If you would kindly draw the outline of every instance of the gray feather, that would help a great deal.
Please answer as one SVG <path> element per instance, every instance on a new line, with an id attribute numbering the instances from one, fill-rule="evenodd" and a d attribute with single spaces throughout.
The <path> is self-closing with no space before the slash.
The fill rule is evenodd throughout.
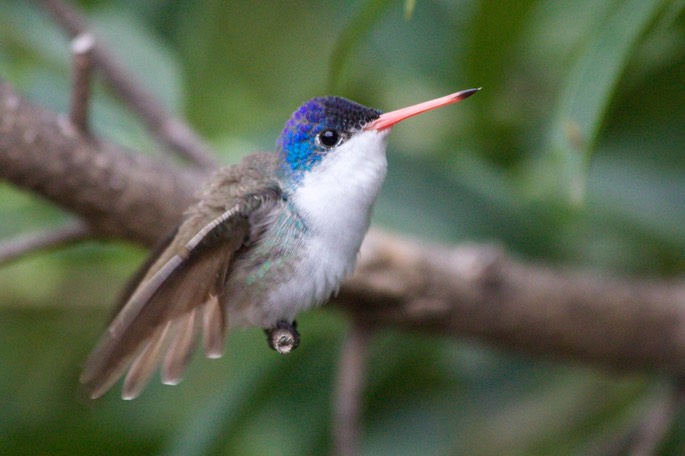
<path id="1" fill-rule="evenodd" d="M 170 385 L 176 385 L 181 381 L 184 371 L 192 356 L 192 353 L 195 347 L 200 327 L 200 318 L 197 317 L 201 310 L 196 308 L 178 318 L 174 322 L 174 332 L 173 339 L 167 351 L 161 366 L 161 379 L 162 383 Z"/>
<path id="2" fill-rule="evenodd" d="M 151 266 L 111 324 L 87 361 L 81 379 L 93 398 L 99 397 L 109 389 L 124 372 L 133 359 L 154 336 L 172 320 L 186 318 L 190 312 L 204 304 L 210 297 L 221 295 L 235 253 L 249 240 L 251 215 L 257 211 L 278 204 L 281 197 L 280 188 L 266 177 L 274 175 L 275 155 L 260 154 L 248 157 L 239 165 L 220 170 L 210 182 L 205 193 L 198 203 L 187 210 L 184 219 L 173 240 L 160 253 L 156 261 L 150 261 Z M 209 327 L 212 332 L 212 353 L 218 352 L 219 341 L 223 344 L 226 321 L 223 309 L 212 306 L 211 315 L 220 319 Z M 176 367 L 187 364 L 187 360 L 177 366 L 178 360 L 169 361 L 175 380 L 181 377 Z M 184 332 L 176 330 L 171 334 L 174 338 Z M 176 342 L 171 340 L 170 347 L 175 347 Z"/>

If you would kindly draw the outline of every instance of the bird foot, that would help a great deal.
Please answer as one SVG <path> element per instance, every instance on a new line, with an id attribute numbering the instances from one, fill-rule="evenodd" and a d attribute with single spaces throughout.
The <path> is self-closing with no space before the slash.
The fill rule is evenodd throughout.
<path id="1" fill-rule="evenodd" d="M 297 324 L 295 321 L 291 324 L 284 320 L 281 320 L 272 328 L 264 330 L 267 336 L 267 342 L 269 347 L 281 354 L 288 354 L 300 345 L 300 335 L 296 328 Z"/>

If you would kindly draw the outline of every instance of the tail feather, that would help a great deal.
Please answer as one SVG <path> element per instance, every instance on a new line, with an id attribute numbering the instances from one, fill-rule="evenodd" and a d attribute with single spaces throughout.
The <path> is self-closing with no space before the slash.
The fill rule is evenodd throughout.
<path id="1" fill-rule="evenodd" d="M 170 322 L 158 329 L 150 340 L 143 348 L 134 360 L 125 378 L 122 391 L 122 399 L 129 400 L 136 398 L 140 394 L 154 372 L 159 362 L 160 357 L 164 347 L 168 341 L 167 338 L 171 324 Z"/>
<path id="2" fill-rule="evenodd" d="M 179 318 L 174 322 L 175 332 L 173 339 L 162 362 L 161 371 L 161 382 L 168 385 L 177 385 L 182 379 L 183 374 L 191 358 L 196 345 L 198 333 L 200 329 L 200 318 L 197 317 L 200 310 L 196 308 L 191 310 L 188 314 Z"/>
<path id="3" fill-rule="evenodd" d="M 227 325 L 227 320 L 225 312 L 220 303 L 218 297 L 214 295 L 210 295 L 210 297 L 203 308 L 203 338 L 205 355 L 209 358 L 220 358 L 224 354 Z"/>
<path id="4" fill-rule="evenodd" d="M 203 255 L 190 264 L 179 265 L 170 274 L 169 280 L 163 280 L 158 286 L 155 275 L 139 289 L 113 322 L 87 361 L 81 380 L 91 392 L 91 397 L 96 398 L 105 393 L 125 371 L 127 367 L 140 351 L 142 346 L 149 346 L 161 329 L 169 326 L 170 322 L 183 321 L 196 308 L 202 307 L 202 303 L 206 301 L 213 284 L 205 279 L 216 275 L 218 268 L 226 264 L 219 251 L 217 255 Z M 176 339 L 175 334 L 180 335 L 184 332 L 176 328 L 171 334 L 171 338 Z M 187 360 L 182 360 L 186 355 L 178 354 L 178 361 L 183 361 L 181 365 L 187 364 Z M 180 348 L 191 343 L 178 341 Z M 168 378 L 177 377 L 179 370 L 174 370 L 174 374 Z M 221 325 L 224 319 L 222 318 L 213 325 Z M 182 350 L 189 354 L 191 347 L 187 347 Z M 225 329 L 218 331 L 215 327 L 214 332 L 223 333 Z M 180 365 L 175 368 L 182 370 Z M 184 326 L 177 322 L 176 325 Z M 169 366 L 175 363 L 169 362 Z"/>
<path id="5" fill-rule="evenodd" d="M 153 253 L 152 257 L 135 276 L 135 282 L 141 281 L 137 286 L 129 285 L 126 290 L 126 300 L 86 362 L 81 379 L 93 399 L 102 396 L 123 374 L 129 364 L 133 363 L 124 383 L 123 397 L 127 399 L 136 397 L 158 365 L 163 354 L 161 376 L 164 383 L 178 383 L 192 353 L 199 327 L 203 326 L 205 352 L 210 359 L 223 355 L 227 320 L 226 311 L 219 301 L 236 252 L 245 246 L 250 234 L 251 217 L 258 211 L 266 212 L 282 202 L 280 188 L 275 185 L 264 186 L 261 178 L 253 182 L 250 173 L 238 173 L 232 167 L 227 174 L 219 174 L 218 186 L 227 178 L 238 176 L 253 186 L 241 187 L 241 193 L 227 195 L 215 192 L 220 198 L 206 198 L 186 211 L 185 220 L 173 238 L 169 238 Z M 168 342 L 168 352 L 163 352 Z"/>

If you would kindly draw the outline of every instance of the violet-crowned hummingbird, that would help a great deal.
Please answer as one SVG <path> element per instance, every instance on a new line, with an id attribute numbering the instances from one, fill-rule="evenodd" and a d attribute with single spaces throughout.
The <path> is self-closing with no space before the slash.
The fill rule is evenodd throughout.
<path id="1" fill-rule="evenodd" d="M 206 356 L 215 359 L 223 354 L 226 331 L 229 327 L 252 325 L 271 331 L 282 328 L 295 337 L 281 352 L 286 352 L 298 345 L 299 337 L 293 325 L 297 313 L 323 303 L 337 290 L 345 276 L 352 271 L 363 239 L 369 226 L 371 213 L 386 173 L 386 146 L 388 133 L 393 125 L 412 116 L 465 99 L 480 89 L 469 89 L 409 107 L 386 113 L 337 97 L 320 97 L 305 102 L 289 119 L 277 141 L 275 153 L 250 155 L 239 164 L 222 168 L 212 177 L 194 205 L 186 210 L 181 224 L 167 242 L 158 248 L 139 275 L 140 279 L 87 361 L 81 379 L 93 399 L 102 396 L 129 369 L 123 385 L 122 398 L 136 398 L 159 365 L 163 384 L 178 384 L 201 332 Z"/>

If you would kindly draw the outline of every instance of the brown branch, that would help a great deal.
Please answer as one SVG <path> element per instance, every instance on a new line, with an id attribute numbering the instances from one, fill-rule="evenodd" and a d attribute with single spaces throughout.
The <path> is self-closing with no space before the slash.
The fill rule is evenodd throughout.
<path id="1" fill-rule="evenodd" d="M 350 328 L 343 346 L 339 360 L 336 384 L 336 390 L 334 394 L 334 409 L 333 427 L 334 449 L 333 454 L 340 456 L 353 456 L 358 454 L 359 442 L 361 409 L 363 398 L 363 393 L 366 379 L 369 345 L 373 332 L 371 327 L 363 321 L 355 319 Z"/>
<path id="2" fill-rule="evenodd" d="M 88 111 L 90 99 L 90 88 L 92 69 L 92 53 L 94 42 L 94 37 L 89 33 L 83 33 L 72 40 L 71 52 L 72 52 L 73 81 L 70 106 L 70 120 L 75 127 L 85 134 L 89 134 L 88 117 Z"/>
<path id="3" fill-rule="evenodd" d="M 685 372 L 685 284 L 658 280 L 613 279 L 591 271 L 569 271 L 522 263 L 508 257 L 499 249 L 485 245 L 465 245 L 452 248 L 423 244 L 372 230 L 366 238 L 355 274 L 344 286 L 337 303 L 369 323 L 396 325 L 432 333 L 464 336 L 533 354 L 558 357 L 623 369 L 659 369 L 680 374 Z"/>
<path id="4" fill-rule="evenodd" d="M 33 253 L 64 247 L 72 244 L 92 237 L 92 233 L 88 226 L 83 223 L 77 221 L 55 229 L 48 230 L 19 237 L 0 243 L 0 265 L 4 266 L 10 263 Z"/>
<path id="5" fill-rule="evenodd" d="M 99 237 L 116 237 L 151 245 L 178 222 L 181 212 L 192 202 L 194 190 L 205 175 L 176 168 L 149 157 L 132 153 L 118 146 L 84 135 L 75 128 L 67 118 L 45 110 L 25 101 L 7 84 L 0 81 L 0 178 L 11 182 L 19 187 L 33 191 L 60 206 L 82 217 Z"/>
<path id="6" fill-rule="evenodd" d="M 509 258 L 498 249 L 481 245 L 451 247 L 424 245 L 372 229 L 367 237 L 355 275 L 342 286 L 337 304 L 369 324 L 394 325 L 437 334 L 469 337 L 532 354 L 554 356 L 618 368 L 637 369 L 659 369 L 683 375 L 685 371 L 685 284 L 658 280 L 604 278 L 592 271 L 569 271 L 522 263 Z M 150 245 L 173 227 L 205 175 L 175 168 L 148 157 L 131 154 L 119 147 L 79 134 L 66 119 L 26 102 L 7 85 L 0 83 L 0 177 L 37 193 L 82 217 L 100 238 L 118 237 Z"/>
<path id="7" fill-rule="evenodd" d="M 129 74 L 109 52 L 96 39 L 92 51 L 94 63 L 99 67 L 106 82 L 119 98 L 123 101 L 142 119 L 146 126 L 156 137 L 159 142 L 192 162 L 206 169 L 213 169 L 217 164 L 210 149 L 202 139 L 182 121 L 169 113 L 133 76 Z M 89 26 L 85 19 L 80 16 L 78 12 L 67 3 L 62 0 L 38 0 L 44 9 L 49 12 L 56 22 L 73 38 L 89 31 Z"/>

